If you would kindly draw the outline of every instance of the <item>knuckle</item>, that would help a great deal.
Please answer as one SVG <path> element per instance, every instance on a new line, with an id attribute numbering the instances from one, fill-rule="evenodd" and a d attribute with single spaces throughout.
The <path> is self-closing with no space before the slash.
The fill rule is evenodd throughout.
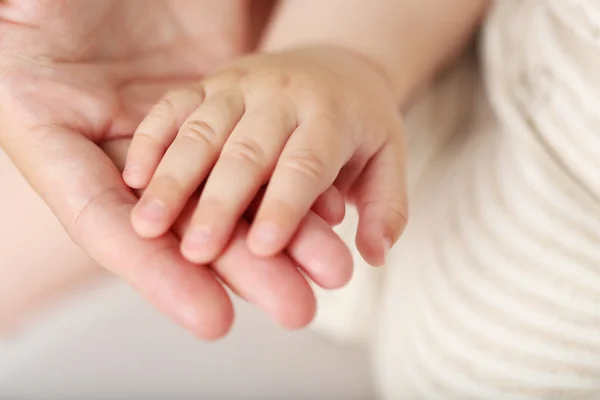
<path id="1" fill-rule="evenodd" d="M 326 163 L 323 158 L 310 151 L 307 150 L 303 151 L 298 151 L 292 154 L 283 161 L 283 166 L 294 171 L 299 173 L 312 180 L 318 182 L 322 180 L 326 173 Z"/>
<path id="2" fill-rule="evenodd" d="M 361 199 L 360 197 L 356 199 L 358 208 L 364 211 L 368 209 L 377 214 L 383 216 L 385 223 L 385 231 L 394 242 L 402 234 L 408 222 L 408 205 L 405 197 L 401 196 L 394 199 L 389 199 L 386 195 L 386 200 L 379 198 Z"/>
<path id="3" fill-rule="evenodd" d="M 287 75 L 282 75 L 278 77 L 277 78 L 275 84 L 276 87 L 282 90 L 286 90 L 292 87 L 294 82 L 294 80 L 291 75 L 285 74 Z"/>
<path id="4" fill-rule="evenodd" d="M 147 144 L 153 148 L 157 145 L 156 144 L 160 142 L 158 138 L 145 132 L 146 131 L 138 131 L 140 132 L 136 132 L 132 140 L 132 143 L 130 147 L 136 149 L 141 146 L 139 145 Z M 146 142 L 144 143 L 142 144 L 142 142 Z"/>
<path id="5" fill-rule="evenodd" d="M 174 104 L 180 101 L 188 101 L 201 102 L 204 98 L 204 91 L 202 87 L 198 85 L 195 85 L 190 87 L 181 89 L 173 90 L 167 93 L 165 98 L 170 100 Z"/>
<path id="6" fill-rule="evenodd" d="M 337 110 L 334 105 L 334 109 L 323 107 L 319 113 L 315 115 L 315 121 L 321 126 L 324 131 L 336 132 L 343 128 L 344 129 L 348 129 L 348 124 L 346 119 Z"/>
<path id="7" fill-rule="evenodd" d="M 198 120 L 191 120 L 185 122 L 181 129 L 180 134 L 181 138 L 189 139 L 198 142 L 202 144 L 211 145 L 218 140 L 218 135 L 214 127 L 204 121 Z"/>
<path id="8" fill-rule="evenodd" d="M 238 81 L 244 79 L 249 75 L 249 71 L 247 68 L 243 67 L 232 67 L 224 71 L 222 77 L 225 79 L 233 81 Z"/>
<path id="9" fill-rule="evenodd" d="M 304 77 L 305 73 L 301 71 L 282 71 L 274 66 L 264 67 L 254 72 L 244 80 L 243 85 L 245 92 L 254 92 L 262 94 L 277 95 L 293 93 L 304 90 L 311 86 L 309 80 Z"/>
<path id="10" fill-rule="evenodd" d="M 114 211 L 122 207 L 124 208 L 130 205 L 129 198 L 130 194 L 125 188 L 110 188 L 88 199 L 75 214 L 67 227 L 70 232 L 78 237 L 85 239 L 91 238 L 97 227 L 98 220 L 97 219 L 100 210 L 105 210 L 110 209 Z M 79 243 L 84 245 L 87 243 Z"/>
<path id="11" fill-rule="evenodd" d="M 175 105 L 173 97 L 167 94 L 154 106 L 150 113 L 153 116 L 161 118 L 167 117 L 171 117 L 175 115 L 177 109 Z"/>
<path id="12" fill-rule="evenodd" d="M 222 104 L 223 110 L 223 114 L 227 115 L 243 113 L 245 110 L 245 104 L 243 96 L 241 96 L 239 92 L 234 91 L 224 98 Z"/>
<path id="13" fill-rule="evenodd" d="M 147 189 L 147 193 L 152 195 L 153 197 L 162 199 L 167 194 L 177 194 L 186 191 L 186 184 L 181 181 L 173 175 L 164 171 L 155 177 Z"/>
<path id="14" fill-rule="evenodd" d="M 244 138 L 232 142 L 228 147 L 224 149 L 224 155 L 229 158 L 260 167 L 266 167 L 268 160 L 266 152 L 263 147 L 258 144 L 255 140 L 248 138 Z"/>
<path id="15" fill-rule="evenodd" d="M 310 113 L 318 116 L 323 115 L 333 114 L 345 108 L 346 99 L 344 97 L 333 94 L 321 85 L 304 85 L 298 86 L 295 92 L 302 103 Z"/>
<path id="16" fill-rule="evenodd" d="M 390 222 L 396 233 L 398 236 L 403 231 L 408 222 L 408 206 L 405 200 L 398 199 L 391 201 L 388 206 L 389 208 L 388 214 L 389 213 Z"/>
<path id="17" fill-rule="evenodd" d="M 151 110 L 150 115 L 161 118 L 177 118 L 181 117 L 182 110 L 186 108 L 181 105 L 192 103 L 199 103 L 203 99 L 203 94 L 195 90 L 187 88 L 188 89 L 180 89 L 167 92 L 155 106 Z"/>
<path id="18" fill-rule="evenodd" d="M 228 87 L 233 83 L 237 83 L 246 79 L 249 74 L 249 70 L 246 68 L 237 66 L 225 69 L 215 73 L 209 78 L 206 81 L 207 86 L 210 88 L 210 92 Z"/>

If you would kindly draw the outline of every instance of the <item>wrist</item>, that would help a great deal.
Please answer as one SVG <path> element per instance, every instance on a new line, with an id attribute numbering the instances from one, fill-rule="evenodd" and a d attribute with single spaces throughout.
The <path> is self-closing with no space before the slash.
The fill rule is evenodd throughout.
<path id="1" fill-rule="evenodd" d="M 393 76 L 381 61 L 375 57 L 355 49 L 337 45 L 310 45 L 302 46 L 281 47 L 269 47 L 263 46 L 258 49 L 258 53 L 269 54 L 302 53 L 306 56 L 311 57 L 317 57 L 321 60 L 325 59 L 329 59 L 332 65 L 345 65 L 350 63 L 358 64 L 364 71 L 368 71 L 370 75 L 375 77 L 390 94 L 399 105 L 401 105 L 404 97 L 398 89 L 399 85 L 394 81 Z"/>
<path id="2" fill-rule="evenodd" d="M 337 45 L 308 45 L 274 46 L 267 43 L 259 47 L 258 52 L 270 54 L 292 52 L 305 52 L 314 54 L 320 56 L 324 55 L 328 57 L 343 58 L 342 62 L 349 62 L 350 59 L 360 64 L 367 70 L 374 74 L 390 92 L 398 106 L 402 109 L 407 104 L 410 96 L 410 88 L 408 88 L 397 78 L 401 75 L 388 66 L 390 65 L 383 59 L 367 52 L 347 46 Z"/>
<path id="3" fill-rule="evenodd" d="M 378 76 L 384 84 L 391 92 L 397 102 L 402 105 L 404 96 L 400 87 L 394 78 L 394 75 L 390 69 L 385 65 L 387 64 L 377 57 L 358 50 L 349 49 L 340 47 L 340 51 L 344 51 L 353 56 L 369 68 L 374 73 Z"/>

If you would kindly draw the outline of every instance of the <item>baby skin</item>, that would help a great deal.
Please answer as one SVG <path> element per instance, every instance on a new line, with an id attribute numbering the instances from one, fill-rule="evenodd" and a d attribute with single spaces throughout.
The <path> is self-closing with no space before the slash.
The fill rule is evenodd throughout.
<path id="1" fill-rule="evenodd" d="M 458 47 L 468 32 L 469 25 L 459 26 L 446 38 L 448 45 L 435 48 L 428 37 L 402 37 L 409 23 L 417 27 L 414 21 L 403 22 L 407 13 L 415 11 L 403 1 L 381 1 L 374 4 L 360 0 L 323 2 L 315 1 L 283 2 L 275 13 L 272 26 L 257 52 L 225 66 L 191 87 L 167 93 L 145 118 L 136 130 L 127 158 L 124 180 L 131 188 L 145 190 L 132 213 L 132 224 L 139 235 L 149 238 L 159 237 L 169 231 L 192 196 L 201 189 L 199 200 L 181 241 L 181 251 L 185 258 L 195 263 L 209 263 L 218 257 L 230 239 L 237 221 L 245 215 L 252 220 L 247 246 L 255 255 L 268 257 L 284 250 L 311 208 L 331 224 L 343 220 L 346 200 L 355 205 L 359 215 L 356 244 L 364 259 L 372 265 L 383 265 L 387 252 L 400 235 L 408 218 L 404 171 L 404 140 L 400 109 L 408 99 Z M 339 20 L 341 12 L 344 20 L 331 27 L 331 21 Z M 263 191 L 259 205 L 252 200 Z M 478 2 L 464 0 L 464 7 Z M 429 2 L 419 7 L 427 11 Z"/>
<path id="2" fill-rule="evenodd" d="M 363 57 L 345 50 L 316 47 L 250 56 L 240 60 L 187 89 L 167 94 L 146 117 L 135 133 L 129 153 L 124 177 L 131 187 L 146 190 L 133 212 L 133 224 L 139 235 L 156 238 L 168 231 L 198 187 L 205 181 L 198 204 L 181 244 L 182 254 L 191 261 L 208 264 L 219 255 L 228 242 L 236 224 L 264 185 L 264 195 L 253 219 L 248 239 L 248 249 L 260 256 L 271 256 L 285 249 L 310 207 L 334 223 L 343 217 L 344 204 L 341 194 L 355 201 L 362 217 L 359 233 L 364 257 L 374 264 L 381 264 L 387 251 L 399 234 L 404 223 L 405 207 L 402 160 L 402 130 L 396 102 L 383 73 Z"/>

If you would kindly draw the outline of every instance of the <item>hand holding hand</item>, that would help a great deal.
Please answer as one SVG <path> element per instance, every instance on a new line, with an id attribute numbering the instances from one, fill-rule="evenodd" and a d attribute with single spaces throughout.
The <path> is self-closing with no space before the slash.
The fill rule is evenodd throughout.
<path id="1" fill-rule="evenodd" d="M 137 129 L 129 153 L 124 179 L 133 188 L 146 189 L 131 218 L 137 233 L 145 237 L 158 237 L 167 232 L 199 186 L 206 180 L 198 205 L 182 241 L 182 253 L 190 261 L 202 263 L 211 262 L 222 252 L 239 220 L 263 186 L 267 187 L 248 237 L 250 250 L 260 256 L 270 256 L 282 251 L 289 243 L 309 209 L 313 206 L 335 221 L 342 217 L 344 208 L 338 190 L 357 204 L 360 216 L 357 243 L 365 259 L 373 264 L 382 264 L 387 250 L 398 237 L 404 227 L 406 212 L 404 177 L 402 125 L 395 98 L 380 71 L 365 58 L 344 50 L 325 48 L 311 48 L 273 54 L 258 54 L 235 61 L 220 71 L 185 89 L 167 94 L 144 119 Z"/>
<path id="2" fill-rule="evenodd" d="M 160 310 L 202 338 L 210 339 L 222 336 L 231 327 L 233 312 L 229 297 L 214 271 L 245 297 L 263 307 L 286 327 L 297 327 L 308 323 L 314 311 L 313 293 L 296 265 L 324 272 L 327 282 L 346 282 L 352 265 L 348 251 L 330 229 L 315 217 L 305 223 L 307 235 L 299 233 L 289 252 L 295 261 L 284 255 L 269 261 L 250 256 L 242 239 L 249 227 L 243 222 L 238 223 L 235 238 L 213 269 L 209 266 L 192 264 L 181 257 L 178 238 L 170 233 L 153 240 L 142 239 L 133 231 L 130 221 L 131 210 L 138 199 L 124 183 L 114 161 L 98 146 L 130 137 L 142 117 L 166 90 L 200 79 L 205 72 L 223 61 L 224 53 L 211 48 L 214 36 L 200 31 L 203 1 L 184 1 L 108 0 L 100 2 L 44 2 L 24 1 L 0 6 L 0 144 L 35 190 L 41 195 L 75 241 L 101 265 L 127 281 Z"/>

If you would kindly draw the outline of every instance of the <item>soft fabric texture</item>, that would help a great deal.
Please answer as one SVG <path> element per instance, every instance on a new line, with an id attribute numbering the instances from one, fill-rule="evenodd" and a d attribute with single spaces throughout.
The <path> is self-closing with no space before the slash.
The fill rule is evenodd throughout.
<path id="1" fill-rule="evenodd" d="M 334 293 L 322 293 L 318 328 L 341 339 L 366 341 L 373 350 L 372 364 L 384 399 L 600 399 L 600 3 L 596 0 L 498 0 L 486 22 L 479 45 L 479 60 L 467 59 L 436 84 L 408 116 L 410 192 L 410 224 L 404 236 L 391 253 L 385 270 L 372 270 L 357 259 L 357 274 L 349 287 Z M 352 242 L 352 219 L 339 230 Z"/>

